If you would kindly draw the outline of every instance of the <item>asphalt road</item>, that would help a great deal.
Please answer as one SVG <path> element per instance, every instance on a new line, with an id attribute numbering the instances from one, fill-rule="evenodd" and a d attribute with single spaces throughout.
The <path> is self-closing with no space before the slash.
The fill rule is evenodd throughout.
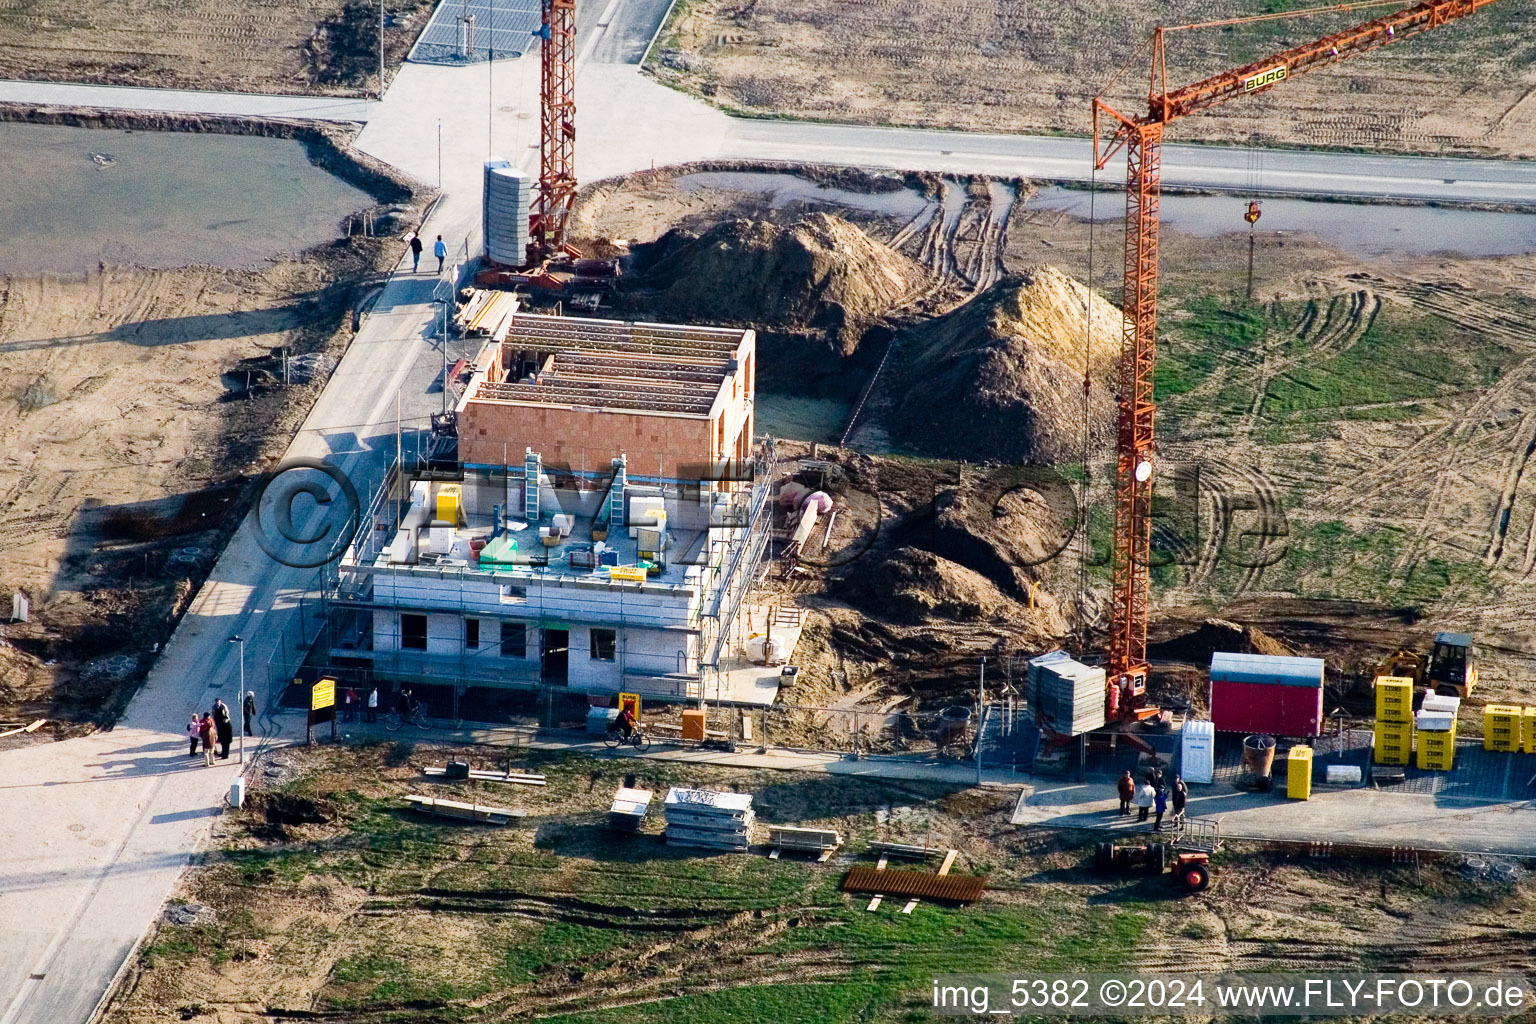
<path id="1" fill-rule="evenodd" d="M 1162 181 L 1169 187 L 1432 201 L 1436 202 L 1536 204 L 1536 162 L 1425 158 L 1181 145 L 1164 147 Z M 722 157 L 759 160 L 788 160 L 898 169 L 983 174 L 1081 182 L 1093 179 L 1091 140 L 1055 137 L 971 134 L 779 121 L 731 120 L 721 151 Z M 1097 178 L 1111 187 L 1123 181 L 1124 158 L 1112 159 Z"/>

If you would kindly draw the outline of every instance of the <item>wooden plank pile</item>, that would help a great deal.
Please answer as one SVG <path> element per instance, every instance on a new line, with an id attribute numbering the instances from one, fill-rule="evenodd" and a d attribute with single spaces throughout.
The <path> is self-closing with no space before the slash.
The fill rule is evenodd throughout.
<path id="1" fill-rule="evenodd" d="M 462 334 L 488 336 L 499 342 L 505 340 L 518 307 L 518 300 L 513 293 L 507 291 L 475 289 L 471 291 L 470 297 L 459 309 L 455 316 L 455 322 Z"/>
<path id="2" fill-rule="evenodd" d="M 748 849 L 755 817 L 750 794 L 729 793 L 673 787 L 668 792 L 664 802 L 667 842 L 673 845 L 697 847 L 743 852 Z"/>
<path id="3" fill-rule="evenodd" d="M 508 825 L 512 820 L 525 816 L 526 811 L 448 800 L 422 795 L 408 795 L 403 797 L 413 810 L 434 816 L 500 826 Z"/>
<path id="4" fill-rule="evenodd" d="M 517 772 L 500 772 L 469 769 L 466 779 L 533 786 L 546 786 L 546 780 L 544 774 Z M 466 776 L 451 776 L 447 769 L 443 768 L 428 767 L 423 770 L 424 775 L 436 781 L 462 781 Z"/>
<path id="5" fill-rule="evenodd" d="M 776 859 L 786 850 L 817 853 L 819 862 L 825 862 L 841 844 L 842 838 L 836 830 L 798 828 L 779 826 L 770 826 L 770 844 L 773 848 L 769 859 Z"/>

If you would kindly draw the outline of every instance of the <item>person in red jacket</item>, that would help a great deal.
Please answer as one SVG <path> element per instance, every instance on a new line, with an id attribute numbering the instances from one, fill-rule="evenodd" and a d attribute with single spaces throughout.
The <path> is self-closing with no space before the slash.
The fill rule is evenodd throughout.
<path id="1" fill-rule="evenodd" d="M 1135 784 L 1131 772 L 1126 770 L 1117 782 L 1117 787 L 1120 805 L 1118 814 L 1125 815 L 1130 814 L 1130 805 L 1135 795 Z"/>

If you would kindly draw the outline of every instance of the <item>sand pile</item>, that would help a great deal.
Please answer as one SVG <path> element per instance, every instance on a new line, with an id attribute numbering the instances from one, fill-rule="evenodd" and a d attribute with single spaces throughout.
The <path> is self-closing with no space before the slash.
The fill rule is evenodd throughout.
<path id="1" fill-rule="evenodd" d="M 978 573 L 918 548 L 903 547 L 881 553 L 859 571 L 845 578 L 845 593 L 863 607 L 893 621 L 908 624 L 921 624 L 935 617 L 961 621 L 989 620 L 1013 603 L 995 585 Z"/>
<path id="2" fill-rule="evenodd" d="M 975 460 L 993 459 L 1018 463 L 1064 463 L 1079 459 L 1083 443 L 1084 370 L 1092 381 L 1088 409 L 1091 445 L 1106 443 L 1113 429 L 1115 414 L 1115 372 L 1122 339 L 1122 313 L 1102 297 L 1092 296 L 1090 317 L 1088 289 L 1048 265 L 1002 281 L 995 289 L 957 310 L 912 330 L 901 340 L 902 366 L 886 385 L 893 406 L 887 420 L 893 436 L 933 454 Z"/>
<path id="3" fill-rule="evenodd" d="M 657 316 L 690 321 L 744 323 L 775 331 L 812 332 L 825 336 L 833 355 L 852 356 L 864 331 L 927 281 L 927 271 L 918 263 L 870 238 L 861 229 L 833 215 L 817 213 L 786 227 L 763 221 L 730 220 L 697 237 L 677 228 L 637 251 L 636 286 L 648 292 L 647 303 Z"/>
<path id="4" fill-rule="evenodd" d="M 1162 659 L 1185 661 L 1195 665 L 1208 666 L 1212 653 L 1219 652 L 1287 656 L 1297 654 L 1294 650 L 1258 628 L 1222 619 L 1214 618 L 1207 620 L 1195 631 L 1162 643 L 1149 645 L 1149 655 Z"/>

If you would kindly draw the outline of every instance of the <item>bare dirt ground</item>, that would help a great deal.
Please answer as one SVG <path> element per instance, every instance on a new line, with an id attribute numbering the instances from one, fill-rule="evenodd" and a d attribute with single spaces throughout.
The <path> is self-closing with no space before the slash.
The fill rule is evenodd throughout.
<path id="1" fill-rule="evenodd" d="M 1168 972 L 1356 970 L 1522 974 L 1532 969 L 1531 884 L 1466 878 L 1459 860 L 1408 863 L 1308 858 L 1252 846 L 1221 854 L 1210 891 L 1180 899 L 1167 878 L 1090 872 L 1093 834 L 1021 830 L 1009 824 L 1014 794 L 907 783 L 606 758 L 513 759 L 515 767 L 546 773 L 546 789 L 480 783 L 430 784 L 420 769 L 459 756 L 480 767 L 505 767 L 505 750 L 385 745 L 285 751 L 259 765 L 249 806 L 220 820 L 209 852 L 184 879 L 105 1018 L 117 1024 L 183 1019 L 237 1022 L 285 1019 L 480 1021 L 575 1016 L 617 1022 L 678 1020 L 914 1020 L 933 972 L 1033 969 Z M 768 823 L 836 829 L 845 845 L 827 864 L 792 855 L 769 861 L 761 844 L 747 854 L 706 855 L 662 843 L 659 813 L 635 836 L 605 830 L 606 809 L 626 775 L 661 799 L 670 785 L 753 793 L 761 843 Z M 921 902 L 908 917 L 891 901 L 875 913 L 836 886 L 849 866 L 870 864 L 871 839 L 956 849 L 955 873 L 989 876 L 981 902 L 966 909 Z M 436 823 L 402 809 L 407 792 L 521 808 L 527 815 L 506 829 Z"/>
<path id="2" fill-rule="evenodd" d="M 692 0 L 678 5 L 653 59 L 659 77 L 739 111 L 858 122 L 988 131 L 1090 131 L 1090 100 L 1159 24 L 1171 26 L 1286 9 L 1291 6 L 1247 0 L 1184 0 L 1154 5 L 1111 0 L 1066 4 L 953 5 L 936 0 L 823 3 L 794 0 Z M 1370 148 L 1394 151 L 1518 155 L 1536 154 L 1536 49 L 1524 27 L 1530 8 L 1518 0 L 1506 0 L 1449 27 L 1285 84 L 1265 97 L 1229 104 L 1176 126 L 1169 138 Z M 1180 85 L 1326 34 L 1382 12 L 1357 12 L 1185 33 L 1171 37 L 1168 58 L 1172 82 Z M 1119 88 L 1130 110 L 1147 80 L 1145 55 Z"/>
<path id="3" fill-rule="evenodd" d="M 245 92 L 353 94 L 377 86 L 378 50 L 378 6 L 353 0 L 264 0 L 234 5 L 191 0 L 170 4 L 133 3 L 117 0 L 83 6 L 55 0 L 32 0 L 0 6 L 0 78 Z M 401 0 L 393 5 L 385 30 L 386 62 L 398 65 L 424 25 L 430 6 L 423 0 Z"/>
<path id="4" fill-rule="evenodd" d="M 7 601 L 18 590 L 31 599 L 31 622 L 6 625 L 0 638 L 0 731 L 46 718 L 50 727 L 3 743 L 66 735 L 112 721 L 238 523 L 252 479 L 280 454 L 347 344 L 359 288 L 394 261 L 400 242 L 360 236 L 321 246 L 262 271 L 105 267 L 79 278 L 0 279 L 0 540 L 7 552 L 0 588 Z M 290 386 L 282 386 L 282 349 L 290 353 Z"/>
<path id="5" fill-rule="evenodd" d="M 1426 649 L 1432 632 L 1446 628 L 1474 633 L 1484 654 L 1475 702 L 1528 699 L 1527 681 L 1536 669 L 1536 639 L 1527 622 L 1536 564 L 1536 479 L 1527 469 L 1535 436 L 1536 257 L 1361 256 L 1297 232 L 1259 232 L 1255 300 L 1244 299 L 1247 235 L 1194 236 L 1164 227 L 1159 369 L 1162 457 L 1199 483 L 1198 504 L 1174 509 L 1157 542 L 1177 563 L 1155 572 L 1156 636 L 1169 640 L 1215 615 L 1259 626 L 1300 652 L 1326 657 L 1346 691 L 1350 676 L 1399 645 Z M 1119 292 L 1120 224 L 1089 226 L 1072 216 L 1031 206 L 1028 187 L 997 217 L 995 192 L 943 178 L 927 189 L 929 204 L 912 218 L 881 215 L 834 196 L 823 206 L 952 281 L 943 311 L 983 291 L 989 281 L 964 277 L 961 269 L 995 258 L 1000 274 L 1046 263 L 1081 281 L 1090 278 L 1089 239 L 1094 242 L 1093 286 L 1112 302 Z M 807 634 L 808 651 L 825 646 L 829 678 L 856 680 L 830 697 L 843 700 L 863 682 L 904 678 L 913 663 L 939 664 L 963 690 L 987 641 L 936 615 L 926 625 L 934 639 L 901 655 L 902 641 L 868 635 L 896 621 L 883 609 L 835 610 Z M 789 203 L 770 210 L 744 179 L 726 190 L 683 188 L 660 175 L 601 185 L 594 203 L 578 212 L 593 230 L 646 241 L 681 223 L 701 232 L 722 218 L 750 215 L 783 219 L 803 215 L 812 205 Z M 1104 585 L 1110 469 L 1106 450 L 1095 456 L 1086 535 L 1092 540 L 1089 590 L 1077 616 L 1079 553 L 1072 550 L 1034 574 L 1070 624 L 1099 622 L 1094 590 Z M 890 431 L 881 426 L 902 398 L 875 388 L 854 444 L 888 451 Z M 1270 564 L 1244 565 L 1244 548 L 1281 556 Z M 953 554 L 918 536 L 914 546 L 954 561 Z M 941 495 L 958 470 L 934 470 Z M 792 587 L 819 593 L 825 584 L 801 579 Z M 1111 197 L 1102 197 L 1101 214 L 1118 215 Z M 847 641 L 862 629 L 866 655 Z M 1059 468 L 1076 475 L 1076 457 Z"/>

